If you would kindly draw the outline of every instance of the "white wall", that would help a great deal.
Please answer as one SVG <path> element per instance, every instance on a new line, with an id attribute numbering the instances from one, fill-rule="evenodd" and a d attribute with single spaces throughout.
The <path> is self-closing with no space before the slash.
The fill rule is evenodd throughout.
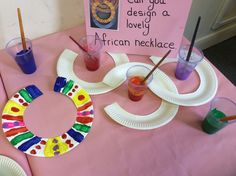
<path id="1" fill-rule="evenodd" d="M 185 36 L 189 39 L 191 39 L 197 20 L 198 16 L 202 16 L 201 24 L 199 29 L 197 38 L 196 43 L 200 48 L 206 48 L 222 41 L 236 35 L 236 24 L 234 20 L 230 23 L 222 26 L 216 30 L 212 30 L 212 27 L 216 21 L 217 20 L 222 20 L 218 18 L 216 17 L 222 16 L 222 19 L 230 17 L 235 16 L 235 10 L 236 8 L 235 3 L 236 5 L 235 0 L 193 0 L 193 2 L 189 17 L 185 31 Z"/>
<path id="2" fill-rule="evenodd" d="M 84 21 L 83 0 L 0 0 L 0 48 L 4 48 L 7 41 L 20 35 L 18 23 L 17 12 L 17 7 L 21 8 L 22 17 L 24 25 L 25 35 L 32 39 L 37 38 L 41 36 L 66 29 L 83 23 Z"/>
<path id="3" fill-rule="evenodd" d="M 16 8 L 21 7 L 22 15 L 26 36 L 32 39 L 40 37 L 48 34 L 66 29 L 83 23 L 84 21 L 83 0 L 0 0 L 0 48 L 3 48 L 8 40 L 15 37 L 19 36 L 19 31 L 17 15 Z M 216 31 L 212 31 L 211 28 L 216 19 L 216 17 L 220 10 L 224 2 L 228 2 L 234 4 L 235 0 L 193 0 L 193 2 L 189 18 L 187 24 L 185 32 L 185 36 L 190 39 L 196 23 L 198 16 L 201 15 L 202 19 L 196 43 L 202 48 L 205 48 L 216 43 L 217 43 L 234 35 L 236 35 L 236 23 L 222 27 Z M 235 10 L 231 10 L 233 14 Z M 227 16 L 230 14 L 226 14 Z"/>

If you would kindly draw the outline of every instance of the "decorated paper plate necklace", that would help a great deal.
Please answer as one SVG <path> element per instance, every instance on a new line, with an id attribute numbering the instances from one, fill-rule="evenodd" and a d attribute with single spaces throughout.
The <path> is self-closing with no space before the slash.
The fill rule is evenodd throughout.
<path id="1" fill-rule="evenodd" d="M 87 92 L 72 80 L 66 81 L 66 78 L 58 77 L 54 86 L 54 91 L 65 95 L 71 99 L 75 105 L 77 109 L 77 116 L 76 120 L 71 128 L 66 132 L 59 136 L 51 138 L 45 138 L 37 136 L 27 129 L 24 122 L 23 116 L 26 109 L 30 104 L 33 100 L 42 95 L 42 93 L 36 86 L 32 85 L 26 87 L 18 91 L 7 103 L 3 111 L 2 118 L 2 127 L 6 137 L 13 146 L 27 154 L 35 156 L 44 157 L 52 157 L 57 155 L 61 155 L 71 150 L 84 140 L 91 127 L 93 121 L 94 115 L 92 102 Z"/>
<path id="2" fill-rule="evenodd" d="M 114 6 L 118 4 L 114 4 L 112 1 L 106 0 L 102 1 L 102 2 L 98 0 L 94 0 L 96 1 L 92 1 L 92 14 L 96 21 L 97 21 L 102 24 L 107 24 L 111 22 L 114 18 L 116 14 L 116 6 Z"/>

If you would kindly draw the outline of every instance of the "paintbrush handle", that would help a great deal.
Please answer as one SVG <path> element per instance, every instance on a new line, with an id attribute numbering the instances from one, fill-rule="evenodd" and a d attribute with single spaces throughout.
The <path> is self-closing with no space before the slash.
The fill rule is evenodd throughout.
<path id="1" fill-rule="evenodd" d="M 21 38 L 23 50 L 27 50 L 27 48 L 25 38 L 23 24 L 21 15 L 21 11 L 20 8 L 17 8 L 18 19 L 19 23 L 20 31 Z"/>
<path id="2" fill-rule="evenodd" d="M 170 49 L 163 57 L 153 68 L 144 79 L 142 82 L 142 83 L 146 83 L 145 82 L 151 75 L 156 69 L 164 60 L 169 54 L 171 51 Z"/>
<path id="3" fill-rule="evenodd" d="M 225 121 L 236 120 L 236 115 L 231 116 L 225 117 L 220 119 L 220 121 L 225 122 Z"/>
<path id="4" fill-rule="evenodd" d="M 188 53 L 186 59 L 186 61 L 189 61 L 191 56 L 192 50 L 194 46 L 195 41 L 199 26 L 200 24 L 201 18 L 199 15 L 198 19 L 194 32 L 191 42 Z"/>
<path id="5" fill-rule="evenodd" d="M 89 55 L 88 51 L 83 48 L 73 37 L 69 36 L 70 39 L 82 50 Z"/>

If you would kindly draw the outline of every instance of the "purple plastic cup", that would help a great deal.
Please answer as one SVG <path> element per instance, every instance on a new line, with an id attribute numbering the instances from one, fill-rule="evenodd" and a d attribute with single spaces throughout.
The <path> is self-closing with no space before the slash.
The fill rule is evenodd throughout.
<path id="1" fill-rule="evenodd" d="M 178 62 L 176 67 L 175 74 L 176 78 L 180 80 L 186 80 L 190 75 L 193 71 L 199 62 L 201 62 L 204 57 L 204 56 L 201 50 L 197 49 L 198 48 L 193 48 L 190 58 L 190 59 L 188 62 L 186 59 L 188 52 L 190 46 L 189 45 L 185 45 L 180 48 L 177 58 L 178 56 Z"/>

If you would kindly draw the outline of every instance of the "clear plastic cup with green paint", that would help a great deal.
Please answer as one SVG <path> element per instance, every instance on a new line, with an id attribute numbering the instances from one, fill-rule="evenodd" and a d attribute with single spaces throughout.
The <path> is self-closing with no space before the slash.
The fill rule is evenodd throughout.
<path id="1" fill-rule="evenodd" d="M 204 120 L 202 124 L 202 127 L 203 131 L 209 134 L 213 134 L 217 132 L 228 125 L 230 123 L 227 121 L 222 121 L 222 117 L 223 118 L 227 116 L 232 116 L 236 114 L 236 103 L 231 100 L 228 98 L 223 97 L 219 97 L 214 99 L 211 101 L 210 109 Z"/>

